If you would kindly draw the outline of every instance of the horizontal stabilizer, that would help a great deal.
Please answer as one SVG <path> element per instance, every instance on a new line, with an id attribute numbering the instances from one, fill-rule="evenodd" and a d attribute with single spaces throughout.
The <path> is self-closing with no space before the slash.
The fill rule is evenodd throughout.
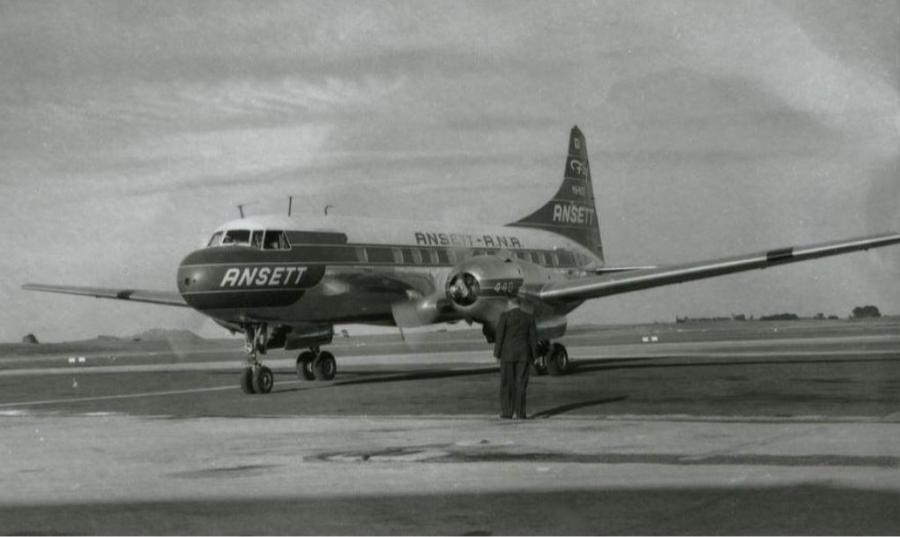
<path id="1" fill-rule="evenodd" d="M 180 294 L 176 292 L 130 289 L 52 285 L 28 283 L 22 286 L 25 290 L 75 295 L 149 303 L 171 306 L 189 307 Z"/>

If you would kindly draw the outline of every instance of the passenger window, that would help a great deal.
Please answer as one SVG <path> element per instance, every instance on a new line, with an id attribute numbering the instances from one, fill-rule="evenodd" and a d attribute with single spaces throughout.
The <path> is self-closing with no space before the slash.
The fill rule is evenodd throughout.
<path id="1" fill-rule="evenodd" d="M 262 248 L 263 231 L 253 231 L 251 237 L 251 246 L 258 249 Z"/>
<path id="2" fill-rule="evenodd" d="M 403 257 L 401 253 L 401 250 L 397 248 L 392 248 L 391 251 L 392 251 L 393 259 L 395 264 L 403 264 Z"/>
<path id="3" fill-rule="evenodd" d="M 250 230 L 230 230 L 227 231 L 223 240 L 223 245 L 231 245 L 248 246 L 250 241 Z"/>
<path id="4" fill-rule="evenodd" d="M 366 249 L 361 247 L 356 247 L 358 248 L 355 248 L 357 259 L 359 262 L 366 263 L 368 260 Z"/>
<path id="5" fill-rule="evenodd" d="M 436 251 L 439 264 L 445 265 L 450 264 L 450 259 L 446 250 L 440 249 Z"/>
<path id="6" fill-rule="evenodd" d="M 421 250 L 417 249 L 413 249 L 409 251 L 411 251 L 413 263 L 418 264 L 422 264 L 423 262 L 423 258 Z"/>
<path id="7" fill-rule="evenodd" d="M 550 254 L 551 259 L 551 263 L 554 267 L 558 267 L 559 265 L 559 258 L 556 252 L 554 252 Z"/>
<path id="8" fill-rule="evenodd" d="M 370 262 L 375 263 L 384 263 L 389 264 L 395 261 L 391 248 L 381 247 L 371 247 L 367 249 L 367 256 Z"/>

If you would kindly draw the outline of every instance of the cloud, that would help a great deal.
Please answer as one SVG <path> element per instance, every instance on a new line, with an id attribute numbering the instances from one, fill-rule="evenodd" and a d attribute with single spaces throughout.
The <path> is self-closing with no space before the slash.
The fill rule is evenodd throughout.
<path id="1" fill-rule="evenodd" d="M 900 133 L 896 127 L 896 120 L 900 115 L 900 95 L 889 81 L 841 60 L 840 56 L 817 44 L 804 30 L 803 22 L 771 4 L 748 2 L 736 4 L 683 3 L 669 5 L 669 17 L 654 22 L 666 24 L 665 31 L 670 32 L 695 62 L 718 73 L 752 79 L 792 108 L 809 114 L 824 124 L 843 133 L 858 149 L 879 157 L 890 158 L 900 150 Z M 843 11 L 854 10 L 854 6 L 846 6 Z"/>

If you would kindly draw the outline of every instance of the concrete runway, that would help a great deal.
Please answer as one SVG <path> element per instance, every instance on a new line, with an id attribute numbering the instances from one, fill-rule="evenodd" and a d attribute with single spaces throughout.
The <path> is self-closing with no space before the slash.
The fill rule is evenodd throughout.
<path id="1" fill-rule="evenodd" d="M 269 363 L 277 373 L 274 394 L 247 397 L 236 387 L 240 353 L 174 351 L 160 354 L 89 355 L 83 364 L 69 364 L 65 355 L 0 360 L 0 533 L 83 534 L 559 534 L 897 534 L 900 527 L 900 334 L 891 331 L 879 334 L 647 344 L 604 345 L 595 337 L 578 337 L 567 343 L 578 368 L 565 377 L 532 377 L 528 400 L 532 420 L 513 422 L 496 419 L 498 372 L 487 350 L 441 345 L 438 352 L 338 355 L 339 375 L 333 382 L 298 382 L 287 354 L 273 354 Z"/>

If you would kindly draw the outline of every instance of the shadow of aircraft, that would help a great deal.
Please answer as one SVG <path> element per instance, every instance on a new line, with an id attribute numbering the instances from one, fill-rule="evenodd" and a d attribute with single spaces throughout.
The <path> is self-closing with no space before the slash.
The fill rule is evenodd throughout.
<path id="1" fill-rule="evenodd" d="M 648 358 L 638 358 L 626 360 L 618 360 L 611 364 L 612 360 L 602 359 L 583 359 L 573 363 L 574 367 L 570 374 L 584 373 L 593 371 L 639 369 L 700 367 L 743 366 L 770 365 L 821 364 L 866 363 L 900 362 L 900 353 L 897 357 L 881 358 L 850 359 L 844 358 L 787 359 L 714 361 L 647 363 L 632 363 L 654 360 L 684 359 L 684 356 L 672 357 L 663 356 Z"/>
<path id="2" fill-rule="evenodd" d="M 302 386 L 273 390 L 272 394 L 281 393 L 287 393 L 312 389 L 319 389 L 368 384 L 386 383 L 473 376 L 488 374 L 496 374 L 498 368 L 493 366 L 459 369 L 437 369 L 398 371 L 378 371 L 368 372 L 355 370 L 352 374 L 357 378 L 321 383 L 312 381 Z"/>

